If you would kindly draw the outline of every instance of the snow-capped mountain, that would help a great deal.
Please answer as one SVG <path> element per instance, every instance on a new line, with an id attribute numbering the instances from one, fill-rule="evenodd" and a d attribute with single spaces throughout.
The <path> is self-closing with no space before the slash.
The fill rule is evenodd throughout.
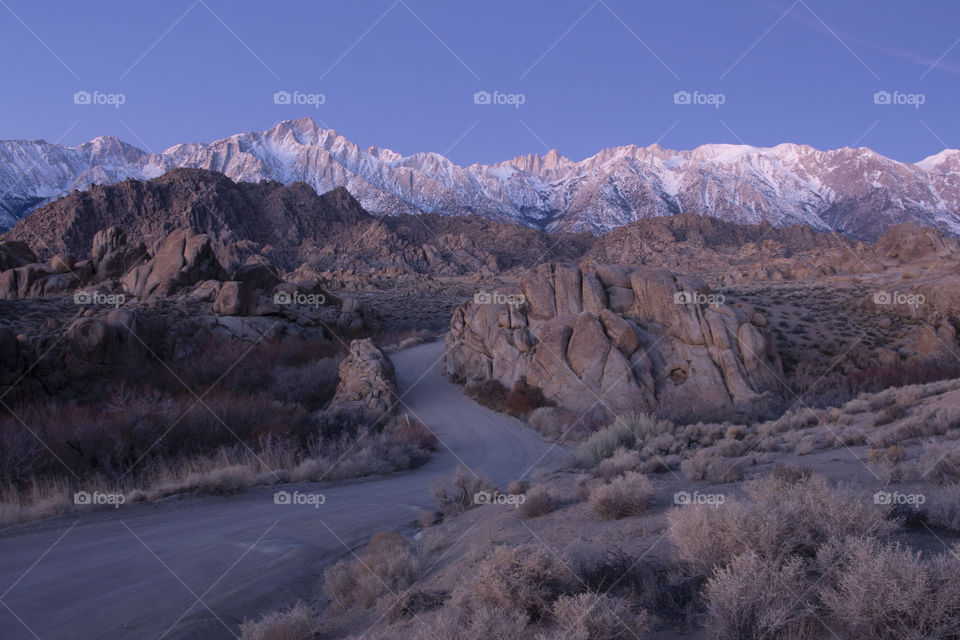
<path id="1" fill-rule="evenodd" d="M 913 221 L 960 235 L 960 150 L 947 150 L 914 164 L 897 162 L 865 148 L 820 151 L 805 145 L 783 144 L 768 149 L 743 145 L 709 144 L 687 151 L 631 146 L 610 148 L 577 163 L 553 151 L 543 155 L 530 155 L 491 165 L 458 166 L 438 153 L 420 153 L 408 156 L 376 147 L 365 149 L 308 119 L 281 122 L 267 131 L 238 134 L 210 144 L 180 144 L 154 155 L 106 136 L 73 148 L 38 141 L 0 141 L 0 226 L 6 228 L 41 204 L 92 183 L 113 183 L 127 178 L 150 179 L 176 167 L 198 167 L 221 172 L 238 181 L 305 182 L 321 193 L 343 185 L 375 215 L 424 212 L 444 214 L 468 213 L 553 230 L 607 231 L 640 218 L 685 212 L 711 215 L 736 223 L 807 224 L 819 229 L 832 229 L 862 238 L 874 238 L 892 224 Z"/>

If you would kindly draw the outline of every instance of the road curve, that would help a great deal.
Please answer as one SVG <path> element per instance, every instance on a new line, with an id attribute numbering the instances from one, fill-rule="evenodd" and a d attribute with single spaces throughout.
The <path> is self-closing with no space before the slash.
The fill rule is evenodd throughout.
<path id="1" fill-rule="evenodd" d="M 322 570 L 378 531 L 399 528 L 413 521 L 422 509 L 432 507 L 428 489 L 440 475 L 449 475 L 460 462 L 503 486 L 532 469 L 555 464 L 563 453 L 514 419 L 490 411 L 473 402 L 440 375 L 443 342 L 435 342 L 392 353 L 405 406 L 440 436 L 440 450 L 427 465 L 413 471 L 340 483 L 309 483 L 257 488 L 232 497 L 194 497 L 78 514 L 0 530 L 0 637 L 5 640 L 228 639 L 235 636 L 240 622 L 311 593 Z M 277 490 L 323 493 L 326 502 L 318 508 L 307 505 L 276 505 L 272 497 Z"/>

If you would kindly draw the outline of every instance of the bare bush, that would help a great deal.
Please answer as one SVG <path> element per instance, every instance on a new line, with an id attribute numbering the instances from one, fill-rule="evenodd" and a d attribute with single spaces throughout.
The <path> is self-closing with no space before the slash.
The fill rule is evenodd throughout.
<path id="1" fill-rule="evenodd" d="M 611 457 L 604 460 L 594 469 L 594 475 L 602 478 L 609 479 L 623 474 L 630 471 L 637 471 L 641 469 L 642 463 L 640 454 L 636 451 L 623 448 L 616 450 Z"/>
<path id="2" fill-rule="evenodd" d="M 923 452 L 915 464 L 913 472 L 914 477 L 939 484 L 953 484 L 960 483 L 960 447 L 954 442 L 936 442 L 932 441 L 924 444 Z"/>
<path id="3" fill-rule="evenodd" d="M 635 472 L 631 472 L 614 479 L 609 484 L 599 485 L 590 492 L 589 500 L 591 508 L 601 517 L 605 519 L 616 519 L 641 515 L 647 510 L 654 494 L 654 490 L 649 480 L 645 475 Z"/>
<path id="4" fill-rule="evenodd" d="M 491 492 L 495 490 L 492 484 L 484 478 L 477 476 L 461 464 L 457 466 L 452 481 L 448 483 L 447 478 L 440 478 L 431 490 L 432 495 L 437 504 L 439 511 L 446 516 L 462 513 L 476 505 L 475 497 L 478 492 Z"/>
<path id="5" fill-rule="evenodd" d="M 562 505 L 562 501 L 554 492 L 552 488 L 547 485 L 537 485 L 526 492 L 524 501 L 519 508 L 521 516 L 525 518 L 535 517 L 545 515 L 554 511 Z"/>
<path id="6" fill-rule="evenodd" d="M 538 408 L 550 406 L 552 403 L 545 398 L 539 388 L 529 384 L 525 379 L 519 379 L 509 390 L 496 380 L 490 380 L 469 385 L 465 390 L 475 401 L 495 411 L 508 414 L 521 419 L 526 419 Z"/>
<path id="7" fill-rule="evenodd" d="M 363 553 L 351 560 L 341 561 L 324 571 L 323 589 L 335 607 L 345 609 L 356 606 L 368 609 L 385 596 L 386 610 L 393 606 L 397 597 L 417 579 L 421 564 L 419 557 L 402 537 L 392 532 L 374 534 Z"/>
<path id="8" fill-rule="evenodd" d="M 752 551 L 765 561 L 778 564 L 791 555 L 812 557 L 819 545 L 832 538 L 853 535 L 887 535 L 895 525 L 884 519 L 884 514 L 869 496 L 858 495 L 847 489 L 832 486 L 821 476 L 813 476 L 796 483 L 770 478 L 749 481 L 743 486 L 749 497 L 746 501 L 730 500 L 718 507 L 707 505 L 686 506 L 674 509 L 668 514 L 669 536 L 677 551 L 677 557 L 695 570 L 708 573 L 715 567 L 725 565 L 742 552 Z"/>
<path id="9" fill-rule="evenodd" d="M 480 564 L 475 573 L 466 580 L 455 595 L 455 602 L 466 611 L 472 611 L 480 607 L 488 607 L 492 610 L 523 613 L 531 620 L 540 620 L 550 609 L 552 601 L 567 590 L 571 577 L 565 567 L 538 545 L 527 545 L 516 547 L 497 546 Z"/>
<path id="10" fill-rule="evenodd" d="M 630 426 L 620 421 L 616 421 L 612 424 L 594 433 L 578 446 L 575 452 L 576 459 L 579 464 L 586 467 L 595 466 L 619 449 L 633 446 L 636 441 L 636 437 Z"/>
<path id="11" fill-rule="evenodd" d="M 284 611 L 270 613 L 255 621 L 247 621 L 240 625 L 241 640 L 313 640 L 319 631 L 316 616 L 309 606 L 302 602 L 298 602 L 292 607 Z"/>
<path id="12" fill-rule="evenodd" d="M 528 420 L 531 426 L 547 438 L 561 442 L 579 441 L 586 437 L 596 429 L 594 421 L 583 415 L 563 408 L 546 406 L 535 409 L 529 416 Z"/>
<path id="13" fill-rule="evenodd" d="M 733 459 L 720 456 L 703 449 L 698 449 L 689 455 L 681 464 L 681 471 L 688 480 L 703 481 L 703 480 L 716 483 L 722 483 L 738 481 L 743 477 L 743 472 L 748 463 L 747 458 L 739 458 Z"/>
<path id="14" fill-rule="evenodd" d="M 815 617 L 815 605 L 806 583 L 806 573 L 804 559 L 795 556 L 779 564 L 764 559 L 752 550 L 733 558 L 729 565 L 718 569 L 705 585 L 704 594 L 707 610 L 706 628 L 710 637 L 716 640 L 763 639 L 812 640 L 821 629 Z"/>
<path id="15" fill-rule="evenodd" d="M 648 625 L 648 615 L 644 611 L 635 612 L 626 599 L 607 595 L 599 595 L 592 593 L 558 597 L 551 608 L 557 629 L 551 637 L 555 640 L 622 640 L 642 638 Z"/>
<path id="16" fill-rule="evenodd" d="M 820 597 L 829 616 L 831 626 L 845 637 L 922 639 L 931 638 L 956 638 L 960 628 L 960 583 L 956 578 L 960 565 L 956 549 L 924 560 L 918 553 L 893 545 L 882 545 L 876 541 L 851 538 L 832 542 L 823 552 L 821 562 L 832 570 L 821 584 Z"/>

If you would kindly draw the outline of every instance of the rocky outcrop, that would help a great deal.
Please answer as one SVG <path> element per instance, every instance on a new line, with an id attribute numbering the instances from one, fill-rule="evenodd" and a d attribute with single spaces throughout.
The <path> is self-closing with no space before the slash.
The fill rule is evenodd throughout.
<path id="1" fill-rule="evenodd" d="M 747 304 L 726 302 L 722 295 L 710 291 L 701 279 L 653 267 L 599 265 L 580 267 L 569 265 L 545 264 L 523 274 L 512 305 L 510 296 L 489 296 L 489 301 L 470 301 L 456 308 L 447 339 L 446 372 L 467 382 L 495 380 L 509 387 L 520 378 L 541 389 L 546 397 L 561 406 L 581 412 L 596 411 L 607 414 L 633 410 L 649 410 L 661 405 L 683 408 L 695 400 L 698 406 L 719 408 L 748 403 L 775 387 L 783 369 L 761 314 Z"/>
<path id="2" fill-rule="evenodd" d="M 348 413 L 371 425 L 378 423 L 394 412 L 399 396 L 395 371 L 392 361 L 369 339 L 351 341 L 348 355 L 339 365 L 339 382 L 334 396 L 325 410 L 328 414 Z"/>
<path id="3" fill-rule="evenodd" d="M 163 243 L 155 256 L 141 266 L 127 273 L 122 279 L 123 287 L 129 294 L 137 297 L 166 296 L 183 288 L 208 279 L 226 280 L 226 276 L 212 249 L 210 238 L 203 234 L 197 234 L 188 229 L 179 229 L 170 234 Z"/>
<path id="4" fill-rule="evenodd" d="M 121 277 L 131 268 L 147 260 L 148 256 L 146 248 L 142 242 L 136 243 L 128 243 L 125 232 L 120 227 L 112 226 L 94 234 L 91 246 L 91 262 L 98 279 L 102 280 Z"/>

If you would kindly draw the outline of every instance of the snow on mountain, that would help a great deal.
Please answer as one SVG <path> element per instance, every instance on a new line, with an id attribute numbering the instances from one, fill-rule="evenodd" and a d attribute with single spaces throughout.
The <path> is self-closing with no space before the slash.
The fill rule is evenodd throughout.
<path id="1" fill-rule="evenodd" d="M 196 167 L 219 171 L 238 181 L 305 182 L 321 193 L 343 185 L 372 213 L 379 215 L 426 212 L 447 215 L 469 213 L 546 229 L 604 232 L 639 218 L 689 212 L 741 223 L 769 222 L 777 226 L 801 223 L 872 239 L 892 224 L 909 221 L 935 226 L 951 234 L 960 234 L 960 150 L 946 150 L 915 164 L 899 163 L 865 148 L 821 151 L 805 145 L 781 144 L 770 148 L 712 143 L 685 152 L 633 145 L 606 149 L 578 163 L 553 150 L 544 155 L 528 155 L 492 165 L 459 166 L 437 152 L 406 156 L 377 146 L 363 150 L 351 141 L 306 119 L 281 122 L 267 131 L 243 133 L 208 144 L 180 144 L 153 155 L 110 137 L 101 137 L 77 147 L 64 147 L 40 141 L 0 141 L 0 226 L 6 228 L 43 203 L 90 184 L 153 178 L 175 167 Z"/>

